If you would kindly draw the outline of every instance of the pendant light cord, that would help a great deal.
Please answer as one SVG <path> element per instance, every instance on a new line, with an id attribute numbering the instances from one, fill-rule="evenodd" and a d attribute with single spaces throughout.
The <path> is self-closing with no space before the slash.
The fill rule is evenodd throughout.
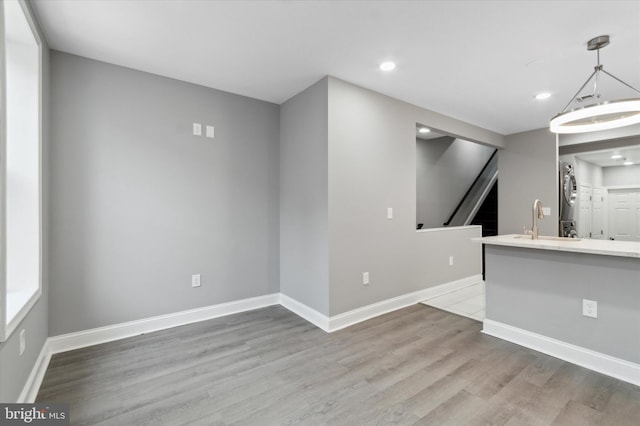
<path id="1" fill-rule="evenodd" d="M 594 86 L 593 95 L 595 98 L 599 98 L 598 88 L 599 78 L 599 73 L 603 68 L 601 64 L 600 63 L 600 48 L 597 48 L 597 64 L 595 68 L 595 79 Z"/>
<path id="2" fill-rule="evenodd" d="M 569 107 L 577 100 L 578 100 L 578 96 L 591 80 L 595 75 L 594 87 L 592 97 L 595 98 L 599 98 L 598 87 L 600 72 L 602 72 L 611 77 L 620 83 L 636 92 L 636 93 L 640 94 L 640 90 L 636 88 L 625 82 L 619 78 L 604 70 L 603 66 L 600 62 L 600 49 L 599 46 L 596 50 L 597 56 L 597 64 L 594 68 L 594 71 L 570 100 L 568 104 L 564 107 L 561 113 L 566 112 Z"/>

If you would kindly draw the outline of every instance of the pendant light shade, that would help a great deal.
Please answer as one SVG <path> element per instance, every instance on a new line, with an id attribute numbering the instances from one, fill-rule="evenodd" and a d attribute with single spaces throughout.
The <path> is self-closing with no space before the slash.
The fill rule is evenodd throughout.
<path id="1" fill-rule="evenodd" d="M 597 57 L 598 61 L 594 71 L 591 75 L 565 107 L 562 112 L 553 117 L 550 122 L 550 132 L 564 134 L 589 132 L 612 129 L 640 123 L 640 98 L 625 99 L 605 102 L 597 102 L 587 106 L 567 111 L 570 106 L 575 102 L 579 103 L 593 99 L 599 99 L 598 86 L 600 75 L 607 75 L 640 95 L 640 91 L 604 70 L 599 60 L 599 50 L 609 44 L 609 35 L 603 35 L 590 40 L 587 45 L 587 50 L 597 50 Z M 594 79 L 594 92 L 580 97 L 581 91 Z"/>

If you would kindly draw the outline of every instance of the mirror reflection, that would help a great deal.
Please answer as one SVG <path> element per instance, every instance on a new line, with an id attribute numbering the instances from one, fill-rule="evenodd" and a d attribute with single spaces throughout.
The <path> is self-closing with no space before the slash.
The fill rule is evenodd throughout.
<path id="1" fill-rule="evenodd" d="M 640 136 L 630 139 L 609 141 L 605 143 L 559 146 L 560 236 L 573 236 L 581 238 L 604 239 L 627 241 L 640 241 Z"/>
<path id="2" fill-rule="evenodd" d="M 440 228 L 451 226 L 483 225 L 483 236 L 497 235 L 497 178 L 498 174 L 496 149 L 462 139 L 430 129 L 428 125 L 416 124 L 416 131 L 416 229 Z"/>

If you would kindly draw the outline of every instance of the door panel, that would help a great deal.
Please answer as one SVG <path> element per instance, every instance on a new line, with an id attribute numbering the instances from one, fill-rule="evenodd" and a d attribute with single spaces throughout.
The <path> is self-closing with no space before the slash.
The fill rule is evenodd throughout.
<path id="1" fill-rule="evenodd" d="M 578 238 L 589 238 L 591 233 L 592 214 L 591 209 L 592 188 L 587 185 L 580 185 L 579 190 L 578 211 L 577 228 Z"/>
<path id="2" fill-rule="evenodd" d="M 621 190 L 615 191 L 611 190 L 609 194 L 609 233 L 610 237 L 616 240 L 631 241 L 640 241 L 640 191 L 634 190 Z"/>
<path id="3" fill-rule="evenodd" d="M 605 205 L 604 200 L 605 188 L 593 187 L 592 193 L 591 210 L 591 238 L 596 239 L 605 239 L 605 234 L 604 207 Z"/>

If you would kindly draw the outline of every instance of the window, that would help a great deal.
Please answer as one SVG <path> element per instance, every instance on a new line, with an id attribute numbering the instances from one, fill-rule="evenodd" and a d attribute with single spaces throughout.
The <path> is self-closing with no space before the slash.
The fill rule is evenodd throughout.
<path id="1" fill-rule="evenodd" d="M 24 0 L 8 0 L 2 2 L 2 12 L 4 24 L 2 66 L 0 70 L 2 85 L 2 135 L 0 146 L 0 233 L 0 341 L 6 340 L 38 299 L 41 293 L 41 159 L 41 42 Z"/>

